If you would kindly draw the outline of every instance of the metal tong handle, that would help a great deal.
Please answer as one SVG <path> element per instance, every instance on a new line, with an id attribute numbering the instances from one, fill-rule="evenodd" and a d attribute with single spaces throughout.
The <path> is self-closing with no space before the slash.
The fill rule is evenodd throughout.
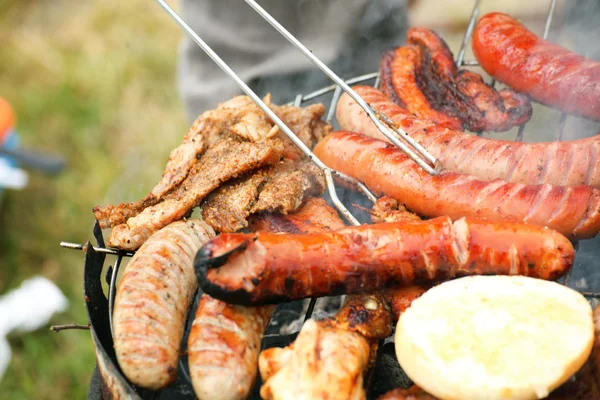
<path id="1" fill-rule="evenodd" d="M 252 90 L 212 49 L 207 43 L 203 41 L 195 31 L 163 0 L 155 0 L 171 17 L 191 38 L 221 69 L 235 81 L 238 85 L 253 101 L 286 135 L 305 155 L 323 171 L 325 176 L 329 193 L 336 207 L 345 218 L 351 223 L 355 225 L 361 225 L 358 221 L 343 204 L 337 196 L 333 179 L 333 174 L 341 179 L 350 183 L 356 187 L 372 201 L 375 202 L 376 197 L 364 184 L 357 180 L 328 167 L 302 142 Z"/>
<path id="2" fill-rule="evenodd" d="M 245 0 L 260 16 L 268 22 L 291 43 L 296 47 L 332 80 L 357 102 L 366 113 L 371 120 L 383 134 L 387 138 L 414 161 L 431 175 L 437 175 L 442 167 L 440 162 L 434 157 L 423 147 L 413 139 L 404 131 L 394 126 L 389 119 L 373 109 L 337 75 L 321 61 L 307 48 L 254 0 Z M 432 163 L 435 167 L 433 168 L 417 155 L 405 144 L 399 140 L 397 136 L 391 133 L 389 127 L 400 136 L 428 161 Z M 382 119 L 388 125 L 387 127 L 382 123 Z"/>

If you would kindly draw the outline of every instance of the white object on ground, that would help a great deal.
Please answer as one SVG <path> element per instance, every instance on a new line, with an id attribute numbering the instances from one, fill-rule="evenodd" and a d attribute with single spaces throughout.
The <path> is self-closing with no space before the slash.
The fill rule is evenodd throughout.
<path id="1" fill-rule="evenodd" d="M 20 190 L 27 186 L 29 179 L 29 175 L 25 170 L 11 166 L 5 159 L 0 158 L 0 188 L 5 188 L 9 189 Z"/>
<path id="2" fill-rule="evenodd" d="M 0 381 L 9 364 L 11 353 L 9 345 L 6 339 L 7 334 L 13 331 L 22 332 L 27 332 L 35 330 L 47 324 L 54 313 L 65 311 L 68 305 L 68 300 L 54 283 L 43 277 L 37 276 L 26 280 L 17 288 L 0 297 Z"/>

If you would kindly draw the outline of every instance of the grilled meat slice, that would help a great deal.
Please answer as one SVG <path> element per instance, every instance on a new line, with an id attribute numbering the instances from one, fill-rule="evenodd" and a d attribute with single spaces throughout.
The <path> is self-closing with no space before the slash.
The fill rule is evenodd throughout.
<path id="1" fill-rule="evenodd" d="M 208 149 L 194 166 L 184 181 L 172 192 L 168 194 L 162 202 L 147 208 L 136 216 L 128 219 L 126 223 L 114 227 L 108 239 L 108 245 L 114 247 L 127 250 L 137 250 L 151 234 L 170 223 L 182 218 L 201 202 L 209 193 L 217 188 L 221 183 L 255 169 L 277 161 L 280 157 L 280 153 L 272 145 L 247 142 L 239 142 L 229 139 L 219 141 L 214 147 Z"/>
<path id="2" fill-rule="evenodd" d="M 306 196 L 316 196 L 322 194 L 325 188 L 325 183 L 321 170 L 311 162 L 306 160 L 297 162 L 286 160 L 279 163 L 260 170 L 250 175 L 228 183 L 211 194 L 202 206 L 203 219 L 216 230 L 222 232 L 235 232 L 248 226 L 247 217 L 252 214 L 262 211 L 276 212 L 286 214 L 299 208 Z"/>
<path id="3" fill-rule="evenodd" d="M 288 158 L 299 159 L 303 155 L 299 150 L 247 96 L 238 96 L 226 102 L 219 104 L 216 109 L 207 111 L 200 115 L 187 132 L 181 145 L 172 150 L 160 181 L 145 198 L 139 201 L 103 207 L 97 206 L 92 210 L 102 229 L 113 227 L 125 223 L 129 219 L 139 214 L 146 208 L 157 204 L 165 199 L 185 181 L 189 174 L 198 172 L 194 167 L 202 160 L 203 154 L 222 140 L 226 139 L 241 142 L 251 141 L 257 143 L 272 145 L 277 142 L 278 151 Z M 311 105 L 305 108 L 290 106 L 280 106 L 272 105 L 270 95 L 267 95 L 264 100 L 285 123 L 310 147 L 332 130 L 332 126 L 321 120 L 325 110 L 321 104 Z"/>
<path id="4" fill-rule="evenodd" d="M 396 199 L 388 196 L 382 196 L 384 197 L 379 197 L 369 212 L 371 215 L 371 219 L 373 223 L 382 223 L 387 222 L 391 223 L 396 222 L 407 222 L 420 220 L 420 217 L 406 209 L 404 205 L 399 203 Z"/>
<path id="5" fill-rule="evenodd" d="M 445 42 L 431 30 L 424 28 L 411 28 L 408 33 L 407 45 L 385 53 L 382 57 L 380 68 L 382 80 L 382 90 L 390 99 L 418 116 L 432 121 L 444 127 L 455 130 L 467 129 L 476 132 L 483 131 L 504 131 L 528 121 L 532 113 L 532 107 L 527 97 L 508 89 L 499 92 L 484 82 L 480 75 L 470 71 L 459 71 L 454 63 L 453 56 Z"/>
<path id="6" fill-rule="evenodd" d="M 314 147 L 318 142 L 332 131 L 332 126 L 321 119 L 325 113 L 325 107 L 321 104 L 313 104 L 304 108 L 300 108 L 293 106 L 280 106 L 272 105 L 271 108 L 280 119 L 310 148 Z M 285 139 L 285 158 L 296 159 L 302 158 L 303 154 L 281 131 L 278 136 Z"/>

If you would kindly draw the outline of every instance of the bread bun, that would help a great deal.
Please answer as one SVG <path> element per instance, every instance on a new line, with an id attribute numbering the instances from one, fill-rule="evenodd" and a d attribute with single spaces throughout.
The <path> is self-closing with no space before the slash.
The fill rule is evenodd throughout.
<path id="1" fill-rule="evenodd" d="M 399 363 L 409 377 L 421 388 L 442 400 L 499 399 L 537 399 L 546 397 L 550 392 L 570 378 L 587 360 L 592 349 L 594 334 L 591 306 L 581 294 L 557 283 L 520 276 L 474 276 L 449 281 L 431 289 L 415 301 L 400 317 L 395 335 L 395 348 Z"/>

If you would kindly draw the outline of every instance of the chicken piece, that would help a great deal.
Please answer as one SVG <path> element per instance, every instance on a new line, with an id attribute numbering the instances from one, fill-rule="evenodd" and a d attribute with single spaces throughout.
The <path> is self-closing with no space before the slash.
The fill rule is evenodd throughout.
<path id="1" fill-rule="evenodd" d="M 294 343 L 285 348 L 274 348 L 263 351 L 259 358 L 259 369 L 264 382 L 261 391 L 261 397 L 266 400 L 275 399 L 365 399 L 366 395 L 363 385 L 365 373 L 374 362 L 379 341 L 391 334 L 391 314 L 382 296 L 378 294 L 370 295 L 349 296 L 334 318 L 317 322 L 311 319 L 305 323 Z"/>

